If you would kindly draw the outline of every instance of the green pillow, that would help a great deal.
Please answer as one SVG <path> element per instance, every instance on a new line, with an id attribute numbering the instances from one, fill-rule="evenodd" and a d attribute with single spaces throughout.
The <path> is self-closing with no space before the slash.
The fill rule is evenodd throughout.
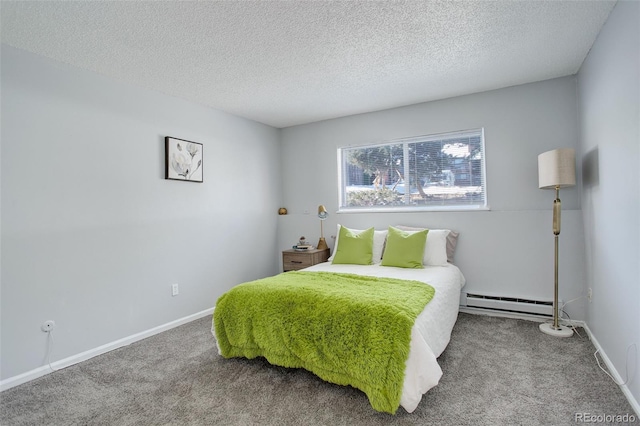
<path id="1" fill-rule="evenodd" d="M 415 232 L 407 232 L 390 226 L 388 232 L 385 250 L 381 264 L 383 266 L 390 266 L 406 268 L 423 268 L 423 257 L 426 244 L 428 229 Z"/>
<path id="2" fill-rule="evenodd" d="M 341 225 L 339 233 L 338 246 L 332 262 L 334 264 L 351 264 L 368 265 L 372 264 L 374 228 L 373 227 L 357 233 Z"/>

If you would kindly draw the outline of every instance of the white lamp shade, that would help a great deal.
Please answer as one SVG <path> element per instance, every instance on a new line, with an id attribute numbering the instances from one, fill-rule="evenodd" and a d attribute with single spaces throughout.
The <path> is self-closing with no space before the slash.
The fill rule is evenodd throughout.
<path id="1" fill-rule="evenodd" d="M 538 167 L 539 189 L 553 189 L 573 186 L 576 184 L 575 165 L 575 150 L 571 148 L 563 148 L 542 153 L 538 157 Z"/>

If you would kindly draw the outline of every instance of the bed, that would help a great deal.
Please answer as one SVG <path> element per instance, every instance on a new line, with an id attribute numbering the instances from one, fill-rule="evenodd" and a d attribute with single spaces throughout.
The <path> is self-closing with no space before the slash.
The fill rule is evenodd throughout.
<path id="1" fill-rule="evenodd" d="M 328 262 L 315 265 L 302 271 L 300 280 L 304 280 L 305 273 L 340 275 L 345 274 L 364 277 L 379 277 L 379 279 L 396 279 L 422 283 L 433 288 L 434 292 L 430 301 L 418 312 L 410 327 L 410 338 L 408 344 L 408 356 L 404 351 L 402 357 L 407 357 L 403 365 L 404 373 L 397 383 L 389 384 L 400 389 L 399 404 L 409 413 L 413 412 L 420 402 L 423 394 L 433 387 L 437 385 L 442 375 L 442 370 L 436 361 L 449 342 L 452 330 L 457 318 L 460 292 L 465 283 L 465 279 L 459 268 L 448 261 L 445 244 L 450 231 L 444 230 L 440 235 L 432 230 L 431 241 L 427 238 L 427 245 L 421 253 L 420 267 L 400 267 L 385 265 L 383 258 L 383 248 L 387 242 L 387 231 L 376 231 L 375 240 L 373 244 L 370 264 L 354 264 L 350 258 L 350 263 L 340 263 L 339 254 L 341 236 L 344 244 L 347 240 L 340 231 L 336 246 L 336 252 Z M 397 406 L 381 408 L 375 405 L 371 393 L 356 380 L 351 381 L 324 374 L 324 371 L 307 368 L 305 364 L 296 364 L 292 366 L 306 368 L 325 380 L 344 385 L 349 384 L 362 390 L 366 393 L 374 408 L 380 411 L 395 413 Z M 273 364 L 289 367 L 289 362 L 283 362 L 277 357 L 269 357 L 270 353 L 261 350 L 235 353 L 230 356 L 225 335 L 223 339 L 225 344 L 220 345 L 220 336 L 216 340 L 219 354 L 226 357 L 243 356 L 250 358 L 257 356 L 263 356 Z M 252 323 L 248 318 L 253 310 L 244 306 L 241 321 Z M 227 327 L 220 316 L 218 334 L 227 334 L 222 327 Z M 212 332 L 216 336 L 215 311 Z M 418 231 L 404 231 L 408 236 Z M 279 323 L 276 321 L 267 321 L 256 319 L 256 321 Z M 353 254 L 353 247 L 349 247 L 349 253 Z"/>

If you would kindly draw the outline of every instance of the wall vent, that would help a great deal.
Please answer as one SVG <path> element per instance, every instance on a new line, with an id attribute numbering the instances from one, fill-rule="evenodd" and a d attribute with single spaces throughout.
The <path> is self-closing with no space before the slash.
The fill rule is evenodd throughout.
<path id="1" fill-rule="evenodd" d="M 461 299 L 461 305 L 471 308 L 476 308 L 490 310 L 528 314 L 539 315 L 544 316 L 553 317 L 553 301 L 543 301 L 511 297 L 493 296 L 465 293 Z M 563 303 L 559 301 L 560 307 Z"/>

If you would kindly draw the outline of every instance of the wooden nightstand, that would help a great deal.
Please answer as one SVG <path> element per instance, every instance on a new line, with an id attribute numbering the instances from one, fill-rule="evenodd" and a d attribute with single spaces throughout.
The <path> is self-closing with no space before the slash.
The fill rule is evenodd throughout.
<path id="1" fill-rule="evenodd" d="M 297 251 L 292 249 L 282 251 L 283 261 L 283 271 L 285 272 L 294 270 L 298 270 L 320 263 L 327 261 L 330 255 L 330 249 L 321 250 L 315 249 L 304 251 Z"/>

